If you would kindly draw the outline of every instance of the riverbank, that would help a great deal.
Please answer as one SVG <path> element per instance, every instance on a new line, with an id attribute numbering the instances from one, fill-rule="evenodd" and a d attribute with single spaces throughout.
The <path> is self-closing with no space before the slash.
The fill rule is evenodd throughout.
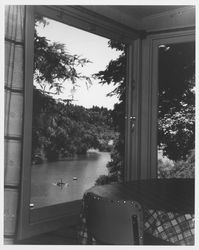
<path id="1" fill-rule="evenodd" d="M 46 156 L 45 158 L 43 153 L 40 157 L 38 154 L 38 159 L 36 154 L 35 159 L 35 160 L 32 161 L 32 165 L 36 165 L 48 163 L 63 161 L 68 161 L 75 160 L 79 158 L 83 157 L 88 154 L 92 154 L 93 152 L 93 154 L 103 152 L 101 153 L 106 153 L 106 151 L 99 151 L 99 149 L 96 149 L 92 148 L 88 150 L 87 151 L 85 154 L 76 154 L 69 156 L 66 157 L 60 156 L 56 160 L 52 161 L 47 160 Z M 108 151 L 107 153 L 109 153 Z"/>

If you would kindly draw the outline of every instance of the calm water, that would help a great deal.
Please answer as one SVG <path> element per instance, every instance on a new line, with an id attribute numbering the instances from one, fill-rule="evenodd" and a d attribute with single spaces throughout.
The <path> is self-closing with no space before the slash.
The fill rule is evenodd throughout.
<path id="1" fill-rule="evenodd" d="M 37 165 L 33 165 L 32 168 L 31 193 L 31 203 L 33 203 L 35 208 L 40 207 L 81 199 L 85 191 L 89 188 L 94 185 L 96 179 L 101 175 L 109 173 L 106 167 L 107 162 L 110 161 L 110 153 L 106 152 L 89 152 L 84 156 L 79 156 L 72 160 L 62 161 Z M 66 184 L 59 186 L 56 183 L 62 180 Z"/>

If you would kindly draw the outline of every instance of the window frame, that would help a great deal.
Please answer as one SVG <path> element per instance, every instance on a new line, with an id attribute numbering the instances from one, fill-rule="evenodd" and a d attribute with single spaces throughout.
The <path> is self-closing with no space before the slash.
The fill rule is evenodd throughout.
<path id="1" fill-rule="evenodd" d="M 143 40 L 142 45 L 142 76 L 143 74 L 142 83 L 142 98 L 141 119 L 141 144 L 140 153 L 141 157 L 140 161 L 141 171 L 141 179 L 148 179 L 157 178 L 157 136 L 158 106 L 158 49 L 159 45 L 163 44 L 167 45 L 169 44 L 173 44 L 189 42 L 195 42 L 195 29 L 177 31 L 173 32 L 172 31 L 163 33 L 155 34 L 148 35 L 146 39 Z"/>
<path id="2" fill-rule="evenodd" d="M 79 200 L 31 210 L 29 207 L 30 199 L 31 163 L 31 144 L 32 125 L 33 85 L 34 42 L 34 20 L 35 12 L 55 20 L 96 34 L 115 39 L 128 43 L 128 50 L 127 55 L 128 61 L 127 72 L 127 89 L 131 89 L 127 94 L 126 99 L 127 107 L 126 112 L 125 139 L 126 144 L 125 161 L 125 180 L 130 180 L 131 166 L 133 155 L 130 148 L 132 144 L 130 135 L 131 117 L 134 111 L 135 100 L 132 104 L 131 99 L 132 92 L 131 86 L 134 81 L 132 80 L 133 74 L 133 70 L 138 70 L 132 67 L 133 57 L 135 62 L 138 60 L 139 54 L 134 55 L 136 44 L 141 43 L 138 38 L 140 34 L 120 24 L 112 22 L 101 16 L 96 16 L 91 13 L 93 12 L 81 11 L 84 9 L 74 6 L 26 6 L 25 29 L 25 34 L 24 79 L 24 106 L 23 129 L 22 169 L 21 176 L 21 189 L 19 211 L 19 216 L 17 232 L 17 239 L 21 240 L 32 236 L 38 234 L 53 230 L 61 226 L 68 226 L 77 224 L 81 207 L 81 201 Z M 110 35 L 110 29 L 112 33 Z"/>

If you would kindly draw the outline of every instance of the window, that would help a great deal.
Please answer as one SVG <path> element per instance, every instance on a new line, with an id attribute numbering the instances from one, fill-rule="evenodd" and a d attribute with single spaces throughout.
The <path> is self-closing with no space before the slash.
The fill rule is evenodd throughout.
<path id="1" fill-rule="evenodd" d="M 33 102 L 32 137 L 31 195 L 30 204 L 31 209 L 53 205 L 82 199 L 84 192 L 93 185 L 122 179 L 122 173 L 118 176 L 118 171 L 122 172 L 123 166 L 116 157 L 124 161 L 124 137 L 125 91 L 126 58 L 125 49 L 126 45 L 61 23 L 45 17 L 36 16 L 35 20 L 34 55 Z M 110 167 L 114 164 L 109 174 L 107 163 Z M 110 154 L 114 149 L 114 156 Z"/>
<path id="2" fill-rule="evenodd" d="M 141 162 L 141 174 L 142 178 L 158 178 L 158 149 L 157 151 L 158 140 L 158 124 L 158 104 L 158 100 L 159 80 L 161 80 L 161 71 L 164 64 L 162 60 L 166 58 L 160 53 L 165 50 L 168 54 L 169 49 L 174 49 L 180 53 L 187 53 L 187 48 L 191 48 L 190 49 L 187 55 L 190 59 L 186 58 L 194 63 L 194 31 L 189 30 L 187 31 L 182 31 L 166 33 L 151 35 L 143 42 L 143 58 L 148 58 L 148 60 L 143 61 L 143 65 L 142 94 L 142 112 L 141 145 L 141 153 L 142 157 Z M 171 91 L 173 94 L 175 85 L 173 83 Z M 159 101 L 164 101 L 160 95 Z M 176 67 L 180 65 L 177 61 L 176 63 Z M 176 68 L 178 77 L 179 69 Z M 193 77 L 194 77 L 193 67 L 192 69 Z M 169 66 L 167 65 L 167 70 L 169 70 Z M 195 132 L 191 129 L 191 133 Z M 187 82 L 182 79 L 182 82 Z M 194 102 L 194 98 L 191 100 Z M 192 145 L 194 142 L 192 139 Z M 172 82 L 172 75 L 171 80 Z"/>
<path id="3" fill-rule="evenodd" d="M 37 166 L 32 166 L 32 163 L 39 163 L 42 156 L 38 154 L 38 144 L 34 140 L 43 140 L 42 136 L 35 137 L 31 138 L 32 128 L 36 124 L 34 119 L 36 119 L 42 115 L 41 108 L 38 115 L 38 103 L 33 97 L 38 90 L 33 84 L 34 52 L 34 33 L 35 15 L 45 16 L 56 21 L 71 25 L 84 30 L 106 37 L 115 41 L 119 41 L 124 44 L 128 44 L 128 61 L 126 70 L 128 73 L 131 67 L 132 59 L 133 47 L 130 43 L 130 40 L 133 45 L 133 41 L 137 36 L 132 32 L 128 33 L 128 29 L 125 35 L 126 38 L 122 40 L 124 28 L 110 23 L 104 24 L 104 20 L 94 18 L 86 13 L 85 14 L 73 7 L 64 7 L 60 9 L 59 7 L 27 7 L 26 36 L 25 92 L 25 108 L 24 127 L 23 174 L 21 203 L 20 220 L 18 238 L 20 239 L 49 230 L 53 230 L 63 224 L 67 225 L 76 224 L 79 218 L 79 214 L 81 207 L 80 197 L 83 191 L 78 196 L 69 195 L 69 199 L 65 199 L 65 194 L 59 199 L 52 203 L 42 198 L 45 193 L 44 191 L 40 198 L 36 196 L 40 192 L 38 184 L 34 186 L 34 180 L 40 181 L 42 185 L 45 177 L 35 172 L 44 171 L 46 175 L 49 170 L 48 168 L 50 164 L 41 167 Z M 128 156 L 130 150 L 128 149 L 131 143 L 131 139 L 127 134 L 131 134 L 130 130 L 132 111 L 131 96 L 132 90 L 126 92 L 126 96 L 122 97 L 126 100 L 126 113 L 125 138 L 128 138 L 125 142 L 126 147 L 125 158 L 126 163 L 125 166 L 125 173 L 128 172 L 129 165 Z M 50 180 L 50 185 L 53 190 L 55 199 L 57 198 L 56 191 L 66 191 L 62 187 L 67 189 L 67 183 L 61 173 L 56 179 Z M 62 100 L 56 100 L 47 95 L 45 99 L 56 107 L 57 109 L 58 105 L 54 103 L 60 102 L 59 107 L 67 106 L 71 100 L 66 101 Z M 78 188 L 78 180 L 77 172 L 71 174 L 70 185 L 74 184 L 74 190 Z M 126 75 L 124 68 L 124 75 L 126 79 L 126 90 L 131 89 L 132 76 L 131 72 Z M 49 152 L 48 159 L 60 156 Z M 44 121 L 48 124 L 48 119 L 43 119 L 40 128 L 43 129 Z M 50 122 L 53 127 L 56 122 L 53 117 Z M 81 22 L 76 16 L 83 15 Z M 32 172 L 32 191 L 30 184 Z M 77 195 L 79 192 L 72 191 L 73 194 Z M 93 18 L 93 20 L 88 22 L 88 18 Z M 46 189 L 41 186 L 42 192 Z M 40 98 L 38 93 L 37 93 L 37 98 Z M 75 12 L 72 16 L 71 11 Z M 43 106 L 44 101 L 40 102 Z M 56 145 L 53 142 L 51 146 Z M 56 112 L 52 113 L 56 116 Z M 85 186 L 84 189 L 90 186 Z M 41 94 L 42 89 L 39 90 Z M 49 134 L 52 135 L 53 131 Z M 95 178 L 92 179 L 93 183 Z M 51 89 L 47 89 L 49 92 Z M 55 129 L 55 133 L 58 131 Z"/>

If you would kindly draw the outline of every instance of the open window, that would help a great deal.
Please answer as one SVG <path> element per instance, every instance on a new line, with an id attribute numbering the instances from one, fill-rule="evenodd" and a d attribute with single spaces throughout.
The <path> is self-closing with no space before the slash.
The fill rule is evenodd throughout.
<path id="1" fill-rule="evenodd" d="M 97 182 L 106 181 L 107 170 L 106 165 L 110 159 L 110 153 L 87 151 L 94 148 L 103 151 L 105 147 L 111 147 L 114 140 L 117 141 L 119 136 L 122 136 L 123 164 L 123 172 L 121 178 L 126 180 L 131 179 L 130 165 L 134 158 L 131 149 L 133 135 L 139 126 L 132 127 L 138 122 L 131 118 L 137 116 L 138 111 L 137 98 L 132 99 L 132 95 L 136 96 L 135 90 L 140 77 L 136 74 L 133 81 L 133 71 L 137 70 L 138 66 L 131 67 L 133 62 L 137 66 L 139 46 L 139 41 L 134 42 L 140 35 L 108 21 L 95 18 L 87 13 L 83 13 L 78 7 L 33 7 L 27 7 L 26 20 L 25 77 L 25 106 L 23 153 L 22 188 L 20 216 L 18 239 L 22 239 L 33 235 L 52 230 L 64 225 L 68 226 L 77 224 L 81 207 L 81 199 L 85 190 Z M 122 74 L 118 73 L 119 81 L 125 82 L 123 90 L 113 86 L 105 93 L 114 96 L 114 90 L 123 100 L 122 105 L 116 105 L 123 115 L 115 111 L 115 119 L 120 121 L 123 130 L 123 134 L 114 131 L 109 110 L 105 107 L 92 107 L 96 104 L 89 103 L 90 107 L 74 104 L 79 98 L 74 95 L 78 90 L 78 85 L 86 82 L 87 86 L 98 77 L 103 84 L 102 76 L 105 67 L 91 72 L 89 76 L 82 69 L 84 65 L 90 63 L 90 58 L 84 58 L 75 51 L 70 53 L 69 43 L 74 45 L 75 40 L 71 41 L 73 35 L 77 42 L 74 47 L 83 42 L 80 38 L 87 37 L 83 47 L 87 46 L 86 50 L 91 50 L 90 54 L 97 53 L 96 58 L 102 56 L 104 61 L 107 56 L 105 64 L 109 64 L 109 62 L 121 57 L 125 64 Z M 107 55 L 108 41 L 110 47 L 116 48 L 115 53 L 112 57 Z M 68 92 L 62 89 L 63 85 L 60 83 L 63 79 L 69 82 Z M 55 63 L 58 52 L 63 57 L 63 65 Z M 100 51 L 100 39 L 102 44 L 106 43 L 107 48 Z M 51 57 L 52 64 L 48 64 L 45 60 L 48 56 Z M 100 98 L 100 90 L 96 90 L 97 98 Z M 62 33 L 55 37 L 54 30 Z M 67 60 L 67 69 L 62 67 Z M 101 119 L 96 125 L 96 117 Z M 64 50 L 64 44 L 69 51 Z M 76 18 L 79 14 L 82 19 Z M 50 42 L 53 36 L 55 40 Z M 134 179 L 138 178 L 134 174 Z"/>
<path id="2" fill-rule="evenodd" d="M 107 165 L 111 160 L 111 153 L 118 143 L 124 140 L 125 93 L 125 86 L 118 85 L 120 81 L 125 85 L 126 63 L 126 45 L 73 27 L 38 15 L 35 22 L 34 55 L 33 100 L 32 139 L 31 194 L 30 205 L 32 210 L 57 204 L 81 200 L 85 191 L 97 183 L 102 184 L 106 181 L 117 181 L 117 174 L 108 175 Z M 110 73 L 109 78 L 104 74 Z M 119 152 L 123 158 L 123 152 Z M 116 70 L 119 71 L 116 77 Z"/>
<path id="3" fill-rule="evenodd" d="M 86 7 L 78 6 L 26 6 L 25 53 L 25 78 L 24 129 L 23 138 L 21 198 L 19 218 L 18 239 L 26 238 L 36 234 L 56 229 L 61 226 L 68 226 L 77 224 L 81 207 L 81 202 L 80 198 L 83 192 L 82 186 L 78 195 L 78 184 L 82 184 L 81 179 L 76 172 L 70 172 L 65 179 L 62 172 L 48 182 L 41 174 L 42 170 L 45 176 L 53 169 L 53 162 L 42 165 L 42 155 L 48 160 L 52 158 L 67 157 L 79 146 L 83 145 L 83 142 L 72 145 L 66 144 L 65 135 L 61 127 L 59 131 L 60 139 L 58 152 L 50 150 L 56 145 L 52 137 L 45 139 L 39 128 L 45 133 L 50 130 L 50 136 L 57 133 L 57 124 L 63 116 L 58 117 L 55 111 L 59 107 L 63 114 L 67 109 L 67 105 L 73 104 L 77 98 L 73 95 L 58 99 L 48 95 L 44 96 L 44 92 L 34 84 L 33 79 L 35 57 L 34 52 L 35 17 L 46 17 L 51 23 L 56 22 L 64 26 L 65 25 L 102 37 L 107 40 L 117 41 L 125 45 L 126 67 L 124 75 L 125 79 L 125 99 L 123 123 L 124 131 L 124 139 L 123 143 L 124 159 L 123 177 L 125 181 L 140 179 L 157 178 L 157 140 L 158 132 L 157 128 L 158 114 L 158 88 L 159 80 L 158 75 L 160 46 L 165 46 L 165 50 L 171 45 L 194 43 L 194 27 L 189 27 L 184 29 L 186 16 L 191 16 L 189 11 L 184 13 L 174 10 L 173 14 L 158 15 L 144 18 L 142 6 L 132 9 L 135 15 L 139 9 L 143 21 L 131 22 L 135 19 L 126 19 L 125 13 L 123 23 L 128 21 L 128 26 L 117 22 L 117 13 L 121 13 L 118 5 L 112 13 L 111 7 L 102 7 L 99 12 L 95 12 L 95 6 Z M 42 193 L 39 199 L 39 186 L 46 182 L 53 194 L 53 202 L 49 202 L 47 192 L 41 187 Z M 51 111 L 42 107 L 44 100 L 52 104 L 53 111 L 49 119 L 44 114 Z M 82 124 L 77 120 L 77 129 L 75 133 L 80 133 Z M 169 33 L 168 29 L 176 29 L 173 25 L 177 21 L 176 27 L 181 29 Z M 188 26 L 192 25 L 194 17 L 188 21 Z M 77 191 L 67 195 L 70 188 Z M 113 14 L 113 19 L 108 17 L 109 12 Z M 62 32 L 62 37 L 67 37 L 66 32 Z M 42 101 L 38 107 L 38 101 L 41 96 Z M 95 139 L 90 147 L 95 147 Z M 65 169 L 67 165 L 63 165 L 59 169 Z M 51 92 L 51 87 L 44 89 Z M 35 100 L 33 92 L 37 92 Z M 93 137 L 90 130 L 88 136 Z M 84 108 L 79 113 L 84 114 Z M 70 124 L 68 120 L 63 124 Z M 61 193 L 62 198 L 56 195 Z M 35 128 L 35 134 L 33 135 L 33 128 Z M 103 15 L 105 9 L 107 15 Z M 91 178 L 94 183 L 95 178 Z M 90 186 L 85 185 L 85 189 Z M 58 50 L 62 51 L 61 46 Z"/>

